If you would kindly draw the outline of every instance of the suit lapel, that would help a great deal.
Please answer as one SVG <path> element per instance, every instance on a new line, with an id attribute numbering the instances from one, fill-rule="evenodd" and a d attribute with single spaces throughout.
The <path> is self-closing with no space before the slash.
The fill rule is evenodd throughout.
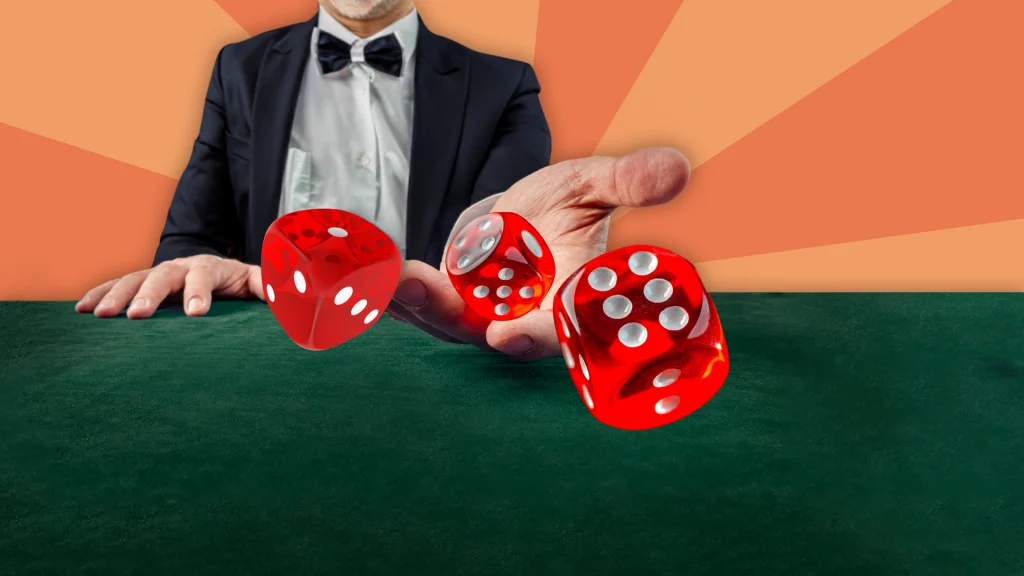
<path id="1" fill-rule="evenodd" d="M 251 125 L 252 164 L 250 226 L 252 249 L 258 255 L 261 249 L 264 233 L 278 216 L 284 166 L 296 104 L 310 51 L 311 35 L 318 20 L 316 16 L 309 21 L 297 25 L 270 47 L 262 63 L 256 87 Z"/>
<path id="2" fill-rule="evenodd" d="M 431 33 L 420 19 L 415 64 L 413 129 L 408 194 L 408 206 L 406 238 L 407 258 L 421 260 L 426 256 L 434 225 L 439 215 L 449 183 L 459 144 L 466 100 L 469 71 L 469 62 L 465 53 L 456 51 L 449 42 Z"/>

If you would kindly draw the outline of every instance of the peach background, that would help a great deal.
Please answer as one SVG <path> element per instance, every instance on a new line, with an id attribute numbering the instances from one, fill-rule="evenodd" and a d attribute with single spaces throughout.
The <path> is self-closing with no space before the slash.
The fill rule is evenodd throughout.
<path id="1" fill-rule="evenodd" d="M 533 62 L 541 81 L 543 103 L 554 133 L 554 161 L 592 154 L 620 154 L 641 146 L 667 144 L 684 150 L 696 166 L 692 183 L 680 198 L 662 207 L 616 212 L 612 224 L 611 246 L 646 242 L 662 245 L 694 260 L 710 288 L 717 291 L 1024 291 L 1024 80 L 1019 67 L 1024 55 L 1024 3 L 1007 0 L 653 0 L 630 4 L 581 0 L 418 0 L 419 11 L 431 29 L 475 48 Z M 95 3 L 6 2 L 0 9 L 0 52 L 5 87 L 0 92 L 0 184 L 6 209 L 0 212 L 0 299 L 75 299 L 90 285 L 149 264 L 174 186 L 192 148 L 211 66 L 220 45 L 313 15 L 313 0 L 178 0 L 174 2 L 107 1 Z"/>

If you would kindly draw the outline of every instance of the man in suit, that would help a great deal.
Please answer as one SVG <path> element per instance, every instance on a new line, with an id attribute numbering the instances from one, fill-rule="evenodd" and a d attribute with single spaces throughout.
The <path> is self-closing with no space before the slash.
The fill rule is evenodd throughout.
<path id="1" fill-rule="evenodd" d="M 392 236 L 406 256 L 401 280 L 388 314 L 445 341 L 468 344 L 529 360 L 558 356 L 559 348 L 550 309 L 554 293 L 571 272 L 606 250 L 610 213 L 619 206 L 644 207 L 673 199 L 689 181 L 689 161 L 675 149 L 644 149 L 620 158 L 598 157 L 567 161 L 549 167 L 550 137 L 538 100 L 539 87 L 532 69 L 524 64 L 478 53 L 432 34 L 417 18 L 411 0 L 321 0 L 320 14 L 312 21 L 274 31 L 225 48 L 217 59 L 198 140 L 174 198 L 153 267 L 100 285 L 87 293 L 75 308 L 102 317 L 117 316 L 129 302 L 128 318 L 146 318 L 172 293 L 182 292 L 187 315 L 205 315 L 213 297 L 263 298 L 259 264 L 263 234 L 278 215 L 307 207 L 337 207 L 366 217 Z M 439 266 L 450 234 L 468 220 L 487 211 L 519 212 L 544 236 L 557 264 L 554 286 L 541 308 L 513 321 L 481 324 L 466 320 L 465 305 Z"/>
<path id="2" fill-rule="evenodd" d="M 188 315 L 204 315 L 214 296 L 240 297 L 261 296 L 258 267 L 264 233 L 278 216 L 297 209 L 324 207 L 346 210 L 373 222 L 393 239 L 406 258 L 437 266 L 453 223 L 468 206 L 507 189 L 523 177 L 548 164 L 552 142 L 538 98 L 540 88 L 532 68 L 524 63 L 479 53 L 432 33 L 421 21 L 411 0 L 321 0 L 318 15 L 306 22 L 271 31 L 223 48 L 215 63 L 198 138 L 172 200 L 152 268 L 105 283 L 89 292 L 75 308 L 103 317 L 116 316 L 128 305 L 128 318 L 148 318 L 167 297 L 182 291 Z"/>

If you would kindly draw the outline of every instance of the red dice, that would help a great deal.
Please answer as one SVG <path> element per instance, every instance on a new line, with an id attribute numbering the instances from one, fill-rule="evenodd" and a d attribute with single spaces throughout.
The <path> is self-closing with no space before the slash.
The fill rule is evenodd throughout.
<path id="1" fill-rule="evenodd" d="M 632 246 L 611 251 L 587 263 L 564 282 L 554 301 L 553 317 L 566 365 L 584 404 L 598 420 L 613 427 L 632 430 L 647 429 L 671 423 L 695 411 L 713 397 L 724 383 L 729 369 L 728 353 L 719 316 L 692 263 L 670 251 L 651 246 Z"/>
<path id="2" fill-rule="evenodd" d="M 265 296 L 272 312 L 288 336 L 299 345 L 309 350 L 324 350 L 337 346 L 367 330 L 383 313 L 396 290 L 401 274 L 402 258 L 394 242 L 383 232 L 367 221 L 353 214 L 334 209 L 313 209 L 294 212 L 281 217 L 272 224 L 264 238 L 261 267 Z"/>
<path id="3" fill-rule="evenodd" d="M 450 280 L 469 308 L 484 318 L 492 320 L 509 320 L 520 317 L 539 305 L 550 288 L 555 274 L 554 258 L 540 234 L 527 220 L 515 213 L 493 212 L 479 217 L 469 222 L 456 234 L 448 247 L 445 264 Z"/>

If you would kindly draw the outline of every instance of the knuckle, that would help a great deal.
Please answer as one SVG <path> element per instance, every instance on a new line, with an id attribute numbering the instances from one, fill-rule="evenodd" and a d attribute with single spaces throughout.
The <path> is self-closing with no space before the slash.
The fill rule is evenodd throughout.
<path id="1" fill-rule="evenodd" d="M 216 272 L 215 262 L 205 261 L 199 261 L 192 265 L 186 274 L 186 281 L 193 281 L 198 278 L 212 277 Z"/>
<path id="2" fill-rule="evenodd" d="M 194 256 L 194 261 L 196 266 L 203 266 L 210 267 L 216 264 L 219 260 L 216 256 L 206 254 L 202 255 Z"/>
<path id="3" fill-rule="evenodd" d="M 590 180 L 582 169 L 581 160 L 577 159 L 572 159 L 569 165 L 570 172 L 567 184 L 571 193 L 575 196 L 584 194 L 590 191 L 591 187 Z"/>
<path id="4" fill-rule="evenodd" d="M 183 260 L 175 260 L 173 261 L 167 261 L 160 264 L 154 271 L 158 273 L 159 276 L 166 277 L 187 269 L 188 267 L 187 263 Z"/>
<path id="5" fill-rule="evenodd" d="M 190 295 L 201 293 L 208 292 L 214 288 L 213 283 L 214 273 L 207 267 L 198 267 L 192 269 L 185 275 L 183 288 L 184 292 Z"/>
<path id="6" fill-rule="evenodd" d="M 656 175 L 648 171 L 635 169 L 635 165 L 630 164 L 618 157 L 611 165 L 610 184 L 617 195 L 625 199 L 629 206 L 635 206 L 642 205 L 643 190 L 650 190 L 656 187 Z"/>

